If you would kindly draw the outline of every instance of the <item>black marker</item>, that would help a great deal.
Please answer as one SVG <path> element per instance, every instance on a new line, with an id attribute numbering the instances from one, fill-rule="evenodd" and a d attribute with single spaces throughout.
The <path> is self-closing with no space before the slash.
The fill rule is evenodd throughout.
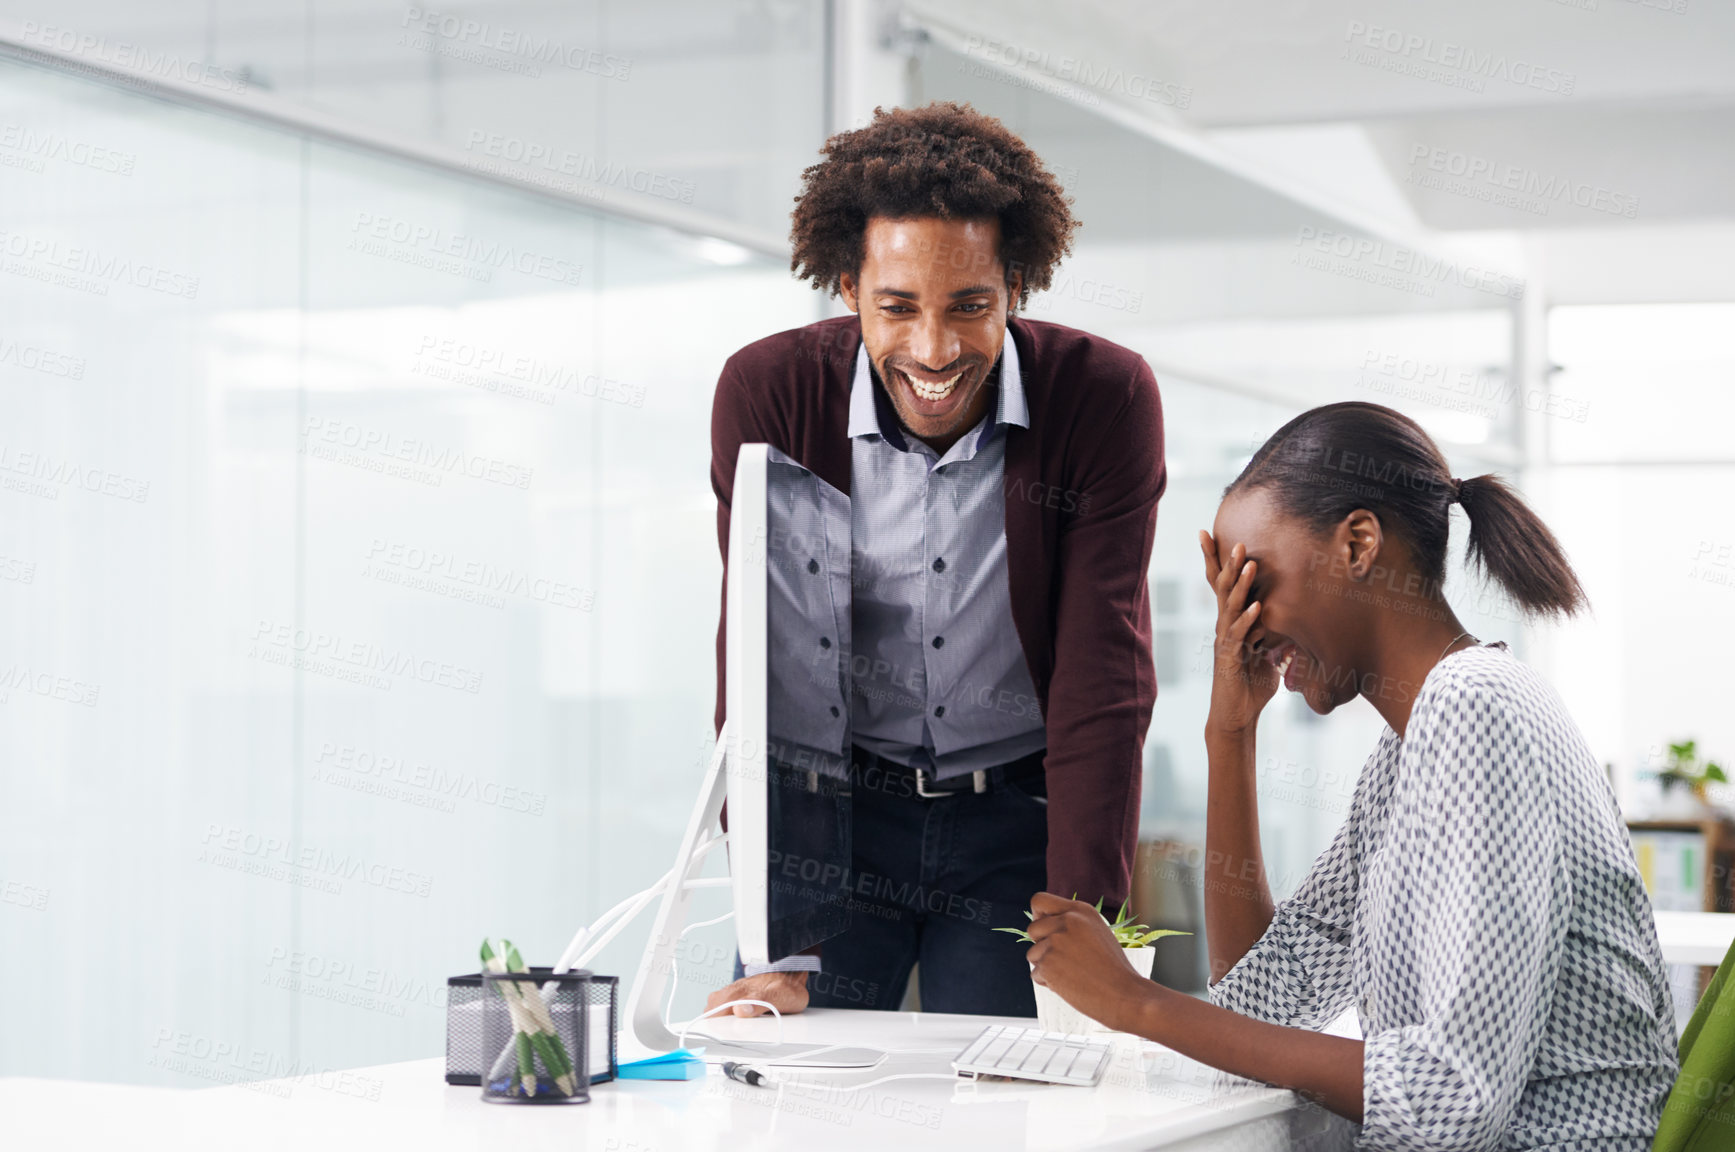
<path id="1" fill-rule="evenodd" d="M 728 1078 L 752 1086 L 763 1086 L 769 1083 L 766 1077 L 758 1071 L 743 1064 L 735 1062 L 724 1062 L 721 1069 Z"/>

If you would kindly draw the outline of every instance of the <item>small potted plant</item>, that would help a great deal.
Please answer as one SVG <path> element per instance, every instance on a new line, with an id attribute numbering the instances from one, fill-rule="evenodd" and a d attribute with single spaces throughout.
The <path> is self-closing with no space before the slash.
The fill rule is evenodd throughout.
<path id="1" fill-rule="evenodd" d="M 1150 944 L 1161 937 L 1192 934 L 1181 930 L 1154 929 L 1131 920 L 1128 901 L 1123 903 L 1114 920 L 1108 923 L 1131 967 L 1143 977 L 1150 978 L 1153 966 L 1154 950 Z M 1075 1009 L 1047 986 L 1034 983 L 1039 1025 L 1043 1030 L 1075 1034 L 1109 1031 L 1094 1020 Z M 1027 943 L 1033 942 L 1024 929 L 1004 927 L 995 930 L 1013 934 Z M 1094 907 L 1102 915 L 1102 902 L 1100 898 Z M 1034 920 L 1034 914 L 1026 910 L 1026 920 Z"/>
<path id="2" fill-rule="evenodd" d="M 1707 786 L 1711 783 L 1727 783 L 1728 778 L 1724 770 L 1714 762 L 1699 762 L 1694 739 L 1670 744 L 1664 768 L 1656 774 L 1666 805 L 1673 789 L 1682 788 L 1689 792 L 1701 807 L 1707 809 L 1714 807 L 1709 797 Z"/>

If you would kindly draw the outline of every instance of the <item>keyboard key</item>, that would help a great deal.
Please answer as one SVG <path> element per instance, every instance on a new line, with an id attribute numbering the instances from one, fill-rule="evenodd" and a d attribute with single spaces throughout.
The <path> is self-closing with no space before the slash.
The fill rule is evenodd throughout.
<path id="1" fill-rule="evenodd" d="M 1044 1042 L 1034 1045 L 1032 1050 L 1020 1064 L 1020 1070 L 1040 1073 L 1044 1072 L 1058 1046 L 1048 1042 Z"/>
<path id="2" fill-rule="evenodd" d="M 984 1031 L 958 1059 L 959 1063 L 971 1064 L 976 1062 L 978 1058 L 991 1042 L 997 1033 L 997 1029 L 989 1028 Z"/>
<path id="3" fill-rule="evenodd" d="M 1042 1070 L 1045 1075 L 1060 1077 L 1067 1076 L 1076 1056 L 1076 1049 L 1063 1045 L 1055 1048 L 1047 1065 Z"/>

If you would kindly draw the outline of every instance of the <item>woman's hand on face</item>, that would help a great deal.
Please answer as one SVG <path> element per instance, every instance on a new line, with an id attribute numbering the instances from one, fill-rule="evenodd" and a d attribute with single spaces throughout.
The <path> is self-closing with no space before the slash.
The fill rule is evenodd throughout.
<path id="1" fill-rule="evenodd" d="M 1026 955 L 1033 968 L 1033 978 L 1059 994 L 1068 1004 L 1110 1029 L 1123 1030 L 1120 1026 L 1142 997 L 1153 994 L 1156 986 L 1132 968 L 1104 918 L 1093 905 L 1044 892 L 1032 897 L 1031 909 L 1035 917 L 1028 930 L 1033 942 Z"/>
<path id="2" fill-rule="evenodd" d="M 1246 559 L 1245 545 L 1238 543 L 1232 547 L 1227 564 L 1219 565 L 1217 543 L 1208 531 L 1201 530 L 1200 537 L 1207 578 L 1219 603 L 1215 631 L 1215 658 L 1208 727 L 1222 731 L 1251 733 L 1260 713 L 1275 693 L 1279 681 L 1276 669 L 1246 641 L 1260 614 L 1263 606 L 1257 601 L 1249 602 L 1249 591 L 1257 572 L 1257 563 Z"/>

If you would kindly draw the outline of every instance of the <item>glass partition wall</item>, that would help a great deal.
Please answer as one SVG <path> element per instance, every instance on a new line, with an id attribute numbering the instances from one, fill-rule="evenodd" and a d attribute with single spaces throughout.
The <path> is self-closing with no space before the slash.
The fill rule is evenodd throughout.
<path id="1" fill-rule="evenodd" d="M 720 567 L 708 474 L 710 398 L 722 360 L 748 340 L 816 318 L 816 297 L 776 260 L 734 245 L 524 195 L 34 67 L 0 63 L 3 119 L 51 145 L 5 171 L 0 272 L 0 820 L 0 921 L 13 965 L 48 968 L 73 995 L 16 997 L 0 1045 L 6 1072 L 193 1086 L 423 1056 L 441 1051 L 445 976 L 474 969 L 480 936 L 501 933 L 550 963 L 574 929 L 669 866 L 709 745 Z M 640 937 L 603 956 L 602 970 L 629 974 Z"/>

